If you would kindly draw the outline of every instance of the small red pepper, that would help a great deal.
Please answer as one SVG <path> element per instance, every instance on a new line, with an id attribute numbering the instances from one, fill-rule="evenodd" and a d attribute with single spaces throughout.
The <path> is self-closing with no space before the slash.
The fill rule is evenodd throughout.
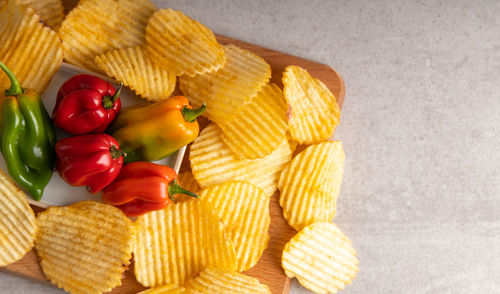
<path id="1" fill-rule="evenodd" d="M 64 180 L 71 185 L 76 186 L 88 186 L 90 193 L 97 193 L 112 182 L 118 176 L 123 165 L 123 159 L 124 153 L 119 148 L 118 142 L 112 137 L 106 134 L 90 134 L 86 135 L 78 136 L 63 139 L 57 142 L 55 147 L 57 156 L 56 163 L 56 167 L 59 173 Z"/>
<path id="2" fill-rule="evenodd" d="M 143 161 L 137 161 L 125 165 L 119 175 L 114 182 L 103 190 L 102 197 L 103 202 L 118 207 L 128 216 L 138 216 L 154 210 L 159 210 L 167 206 L 172 202 L 176 203 L 176 194 L 185 194 L 198 199 L 197 195 L 180 187 L 176 181 L 177 173 L 171 168 L 166 166 Z"/>
<path id="3" fill-rule="evenodd" d="M 64 83 L 58 91 L 56 105 L 53 112 L 53 116 L 55 125 L 72 134 L 79 135 L 89 133 L 101 133 L 105 131 L 108 126 L 113 120 L 120 110 L 121 106 L 121 101 L 119 97 L 122 86 L 122 83 L 116 91 L 112 85 L 98 77 L 86 74 L 80 74 L 74 76 Z"/>

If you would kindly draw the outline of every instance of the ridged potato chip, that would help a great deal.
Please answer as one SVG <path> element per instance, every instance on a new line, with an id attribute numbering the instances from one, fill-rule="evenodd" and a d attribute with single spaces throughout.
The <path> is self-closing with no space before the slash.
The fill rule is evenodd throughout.
<path id="1" fill-rule="evenodd" d="M 266 194 L 271 195 L 276 191 L 279 177 L 282 169 L 291 159 L 292 153 L 288 141 L 284 140 L 271 154 L 259 159 L 239 159 L 237 155 L 223 142 L 221 129 L 215 124 L 211 123 L 201 131 L 199 136 L 194 141 L 191 146 L 189 156 L 192 172 L 194 176 L 201 188 L 207 188 L 211 186 L 229 181 L 244 181 L 255 185 L 263 190 Z"/>
<path id="2" fill-rule="evenodd" d="M 40 22 L 40 16 L 34 12 L 34 10 L 23 5 L 16 4 L 15 1 L 7 1 L 0 5 L 0 59 L 16 76 L 23 88 L 30 88 L 42 94 L 54 74 L 56 73 L 62 63 L 63 53 L 61 41 L 54 30 Z M 8 89 L 10 86 L 10 82 L 6 75 L 2 73 L 0 76 L 0 89 Z"/>
<path id="3" fill-rule="evenodd" d="M 224 294 L 245 293 L 252 294 L 257 293 L 266 294 L 270 294 L 271 292 L 267 285 L 262 284 L 256 279 L 252 277 L 238 273 L 225 271 L 214 268 L 207 268 L 198 275 L 198 276 L 187 283 L 187 288 L 190 294 Z"/>
<path id="4" fill-rule="evenodd" d="M 234 118 L 242 108 L 252 100 L 256 96 L 258 92 L 269 80 L 271 76 L 271 69 L 269 64 L 265 60 L 251 52 L 237 47 L 233 45 L 225 45 L 223 47 L 227 61 L 225 66 L 215 72 L 191 77 L 189 76 L 183 76 L 179 78 L 179 85 L 181 92 L 189 98 L 191 105 L 195 108 L 200 107 L 204 101 L 208 104 L 204 115 L 210 119 L 218 123 L 228 122 Z"/>
<path id="5" fill-rule="evenodd" d="M 275 84 L 271 83 L 266 85 L 261 88 L 256 97 L 252 99 L 250 103 L 240 110 L 239 114 L 232 120 L 228 122 L 219 124 L 223 134 L 222 138 L 229 148 L 240 158 L 256 159 L 268 155 L 280 145 L 286 137 L 286 132 L 288 128 L 286 115 L 287 111 L 287 106 L 280 88 Z"/>
<path id="6" fill-rule="evenodd" d="M 261 189 L 254 185 L 249 183 L 236 181 L 231 181 L 215 186 L 206 189 L 200 192 L 200 198 L 204 201 L 208 201 L 215 210 L 224 224 L 229 235 L 235 246 L 238 272 L 244 271 L 254 266 L 257 262 L 266 248 L 270 237 L 268 232 L 270 223 L 269 207 L 270 195 L 265 194 Z"/>
<path id="7" fill-rule="evenodd" d="M 355 275 L 358 270 L 358 261 L 355 250 L 352 246 L 351 242 L 340 230 L 335 224 L 326 222 L 317 222 L 306 227 L 293 237 L 285 246 L 282 256 L 282 265 L 287 276 L 291 278 L 296 277 L 301 285 L 310 290 L 316 293 L 324 294 L 329 293 L 335 293 L 340 289 L 344 289 L 346 284 L 350 284 Z"/>
<path id="8" fill-rule="evenodd" d="M 96 57 L 95 62 L 99 68 L 105 72 L 108 76 L 112 77 L 121 82 L 126 86 L 135 91 L 136 94 L 150 101 L 156 101 L 169 98 L 175 89 L 176 83 L 176 77 L 174 73 L 170 72 L 159 66 L 149 58 L 144 47 L 135 47 L 110 51 Z"/>
<path id="9" fill-rule="evenodd" d="M 298 145 L 298 143 L 292 138 L 289 129 L 286 133 L 286 137 L 288 141 L 293 154 L 296 154 L 300 152 L 299 148 L 300 148 L 303 146 L 305 146 L 304 149 L 305 149 L 306 145 Z"/>
<path id="10" fill-rule="evenodd" d="M 292 137 L 295 140 L 300 144 L 313 144 L 325 141 L 333 135 L 334 131 L 340 120 L 340 109 L 337 103 L 336 98 L 326 86 L 319 80 L 313 77 L 304 69 L 297 66 L 287 66 L 283 74 L 283 82 L 284 86 L 283 91 L 289 108 L 288 117 L 288 123 Z"/>
<path id="11" fill-rule="evenodd" d="M 219 220 L 215 211 L 205 202 L 199 200 L 182 202 L 169 206 L 163 210 L 155 211 L 139 216 L 136 222 L 139 230 L 134 255 L 135 266 L 134 266 L 136 278 L 143 286 L 152 287 L 168 284 L 183 285 L 206 267 L 212 266 L 233 271 L 236 269 L 236 261 L 234 245 L 225 232 L 223 223 Z"/>
<path id="12" fill-rule="evenodd" d="M 283 214 L 288 223 L 295 229 L 299 230 L 312 223 L 320 221 L 331 221 L 335 214 L 336 201 L 340 192 L 345 156 L 341 141 L 332 141 L 309 146 L 295 157 L 282 171 L 279 182 L 280 198 L 280 204 L 283 209 Z"/>
<path id="13" fill-rule="evenodd" d="M 121 285 L 122 274 L 130 263 L 136 230 L 132 221 L 118 208 L 95 201 L 84 201 L 65 207 L 52 207 L 41 213 L 37 218 L 39 229 L 36 240 L 36 248 L 42 270 L 47 278 L 59 287 L 71 293 L 98 293 L 107 292 L 117 286 Z"/>
<path id="14" fill-rule="evenodd" d="M 36 11 L 41 17 L 42 21 L 44 21 L 47 25 L 51 26 L 56 31 L 60 26 L 64 18 L 64 9 L 63 4 L 61 0 L 14 0 L 21 4 L 30 7 Z"/>
<path id="15" fill-rule="evenodd" d="M 226 62 L 226 58 L 220 44 L 218 44 L 212 31 L 200 23 L 190 18 L 181 12 L 170 9 L 162 9 L 153 14 L 148 23 L 146 30 L 146 47 L 152 59 L 159 62 L 162 66 L 178 75 L 189 75 L 204 74 L 215 71 L 223 67 Z"/>
<path id="16" fill-rule="evenodd" d="M 138 293 L 136 294 L 188 294 L 188 290 L 185 287 L 172 284 L 168 284 L 163 286 L 162 286 L 145 290 Z"/>
<path id="17" fill-rule="evenodd" d="M 77 6 L 68 13 L 59 30 L 59 35 L 63 41 L 64 59 L 68 62 L 77 66 L 82 67 L 95 72 L 100 72 L 99 68 L 94 61 L 95 57 L 111 50 L 139 46 L 145 42 L 145 31 L 148 20 L 156 10 L 155 4 L 148 0 L 87 0 L 79 2 Z"/>
<path id="18" fill-rule="evenodd" d="M 0 170 L 0 266 L 4 266 L 19 260 L 33 247 L 37 227 L 35 221 L 35 215 L 28 203 L 26 195 L 11 181 L 7 174 Z"/>
<path id="19" fill-rule="evenodd" d="M 340 192 L 340 188 L 343 172 L 343 167 L 345 159 L 345 154 L 343 150 L 343 146 L 341 141 L 328 141 L 308 146 L 293 158 L 293 159 L 283 170 L 280 176 L 279 187 L 280 191 L 285 193 L 292 190 L 297 191 L 298 188 L 307 189 L 314 189 L 319 188 L 323 190 L 332 192 L 336 198 Z M 332 179 L 335 181 L 326 181 Z"/>

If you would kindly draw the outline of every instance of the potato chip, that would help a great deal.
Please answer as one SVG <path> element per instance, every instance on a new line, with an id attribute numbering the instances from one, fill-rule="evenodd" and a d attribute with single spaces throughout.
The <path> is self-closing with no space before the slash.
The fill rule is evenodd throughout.
<path id="1" fill-rule="evenodd" d="M 313 144 L 325 141 L 332 136 L 335 129 L 340 120 L 340 110 L 335 97 L 327 87 L 320 81 L 314 78 L 304 69 L 297 66 L 287 66 L 283 74 L 284 94 L 289 108 L 288 117 L 288 123 L 292 137 L 300 144 Z"/>
<path id="2" fill-rule="evenodd" d="M 135 237 L 135 227 L 132 221 L 128 219 L 122 211 L 116 207 L 93 201 L 84 201 L 65 207 L 52 207 L 41 213 L 37 218 L 39 229 L 36 240 L 36 248 L 42 270 L 48 279 L 61 288 L 71 293 L 98 293 L 107 292 L 117 286 L 121 285 L 122 274 L 130 263 Z"/>
<path id="3" fill-rule="evenodd" d="M 168 285 L 161 286 L 159 287 L 153 288 L 139 292 L 138 294 L 187 294 L 188 292 L 186 288 L 185 287 L 172 284 L 168 284 Z"/>
<path id="4" fill-rule="evenodd" d="M 138 217 L 137 222 L 139 231 L 136 247 L 134 252 L 135 270 L 136 279 L 144 286 L 151 287 L 167 284 L 183 285 L 207 266 L 211 266 L 234 271 L 236 267 L 236 261 L 234 245 L 224 231 L 223 223 L 219 220 L 215 211 L 205 202 L 196 200 L 178 203 L 158 211 L 154 211 Z"/>
<path id="5" fill-rule="evenodd" d="M 341 141 L 334 141 L 332 142 L 325 142 L 310 146 L 296 156 L 282 171 L 279 182 L 280 196 L 280 204 L 283 209 L 283 215 L 288 222 L 294 229 L 299 230 L 305 226 L 318 221 L 331 221 L 335 214 L 336 200 L 340 192 L 345 156 Z"/>
<path id="6" fill-rule="evenodd" d="M 41 17 L 42 21 L 44 21 L 47 25 L 51 26 L 56 31 L 60 26 L 64 18 L 64 8 L 61 0 L 15 0 L 21 4 L 30 7 L 36 11 Z"/>
<path id="7" fill-rule="evenodd" d="M 215 210 L 224 224 L 229 235 L 235 246 L 237 262 L 237 271 L 244 271 L 254 266 L 257 262 L 266 248 L 270 237 L 268 231 L 270 223 L 269 207 L 270 195 L 268 195 L 255 185 L 249 183 L 243 182 L 232 181 L 205 189 L 200 194 L 200 198 L 204 201 L 208 201 Z"/>
<path id="8" fill-rule="evenodd" d="M 100 72 L 99 67 L 94 63 L 95 57 L 111 50 L 139 46 L 145 42 L 145 31 L 148 20 L 156 10 L 155 5 L 148 0 L 87 0 L 85 1 L 80 1 L 76 7 L 69 12 L 62 24 L 59 30 L 59 35 L 63 41 L 64 59 L 68 62 L 77 66 L 82 67 L 95 72 Z"/>
<path id="9" fill-rule="evenodd" d="M 212 31 L 200 23 L 190 18 L 181 12 L 170 9 L 163 9 L 156 12 L 149 20 L 146 30 L 146 47 L 149 53 L 154 60 L 159 62 L 162 66 L 178 75 L 187 75 L 204 74 L 215 71 L 224 66 L 226 59 L 222 46 L 218 44 Z"/>
<path id="10" fill-rule="evenodd" d="M 190 294 L 223 294 L 244 293 L 253 294 L 255 293 L 270 294 L 271 292 L 267 285 L 262 284 L 256 279 L 252 277 L 238 273 L 225 271 L 214 268 L 207 268 L 198 275 L 198 276 L 187 283 L 187 288 Z"/>
<path id="11" fill-rule="evenodd" d="M 229 148 L 241 159 L 246 158 L 254 159 L 268 155 L 280 145 L 286 137 L 286 132 L 288 128 L 286 115 L 287 107 L 281 89 L 273 83 L 264 85 L 257 95 L 248 105 L 241 109 L 238 115 L 232 120 L 226 123 L 219 124 L 223 134 L 222 138 Z"/>
<path id="12" fill-rule="evenodd" d="M 61 41 L 55 32 L 49 27 L 40 22 L 40 16 L 35 13 L 34 10 L 25 6 L 16 4 L 12 1 L 8 1 L 0 6 L 0 60 L 15 74 L 23 88 L 30 88 L 40 93 L 44 91 L 49 82 L 62 63 L 63 53 L 61 45 Z M 6 75 L 2 73 L 0 75 L 0 89 L 8 89 L 10 86 L 10 82 Z"/>
<path id="13" fill-rule="evenodd" d="M 160 67 L 155 63 L 151 61 L 147 54 L 146 50 L 142 47 L 135 47 L 133 48 L 128 48 L 111 51 L 96 57 L 95 62 L 108 76 L 112 77 L 121 82 L 126 86 L 135 91 L 136 94 L 150 101 L 156 101 L 169 98 L 175 89 L 176 83 L 176 75 Z"/>
<path id="14" fill-rule="evenodd" d="M 222 130 L 215 124 L 211 123 L 206 128 L 201 131 L 199 136 L 192 143 L 189 156 L 192 172 L 199 184 L 201 188 L 207 188 L 211 186 L 229 181 L 244 181 L 255 185 L 263 190 L 266 194 L 271 195 L 276 191 L 279 177 L 282 169 L 291 159 L 292 152 L 288 143 L 285 139 L 270 155 L 257 159 L 246 159 L 240 160 L 234 152 L 229 149 L 222 139 Z"/>
<path id="15" fill-rule="evenodd" d="M 298 143 L 292 138 L 289 129 L 286 133 L 286 137 L 288 141 L 293 154 L 292 157 L 297 154 L 308 146 L 305 145 L 298 145 Z M 305 147 L 301 150 L 298 150 L 303 146 Z"/>
<path id="16" fill-rule="evenodd" d="M 200 107 L 204 101 L 208 104 L 204 115 L 210 119 L 218 123 L 228 122 L 234 118 L 245 105 L 251 102 L 261 88 L 269 81 L 271 74 L 271 69 L 269 64 L 265 60 L 251 52 L 232 45 L 223 46 L 227 61 L 226 65 L 218 71 L 207 74 L 192 77 L 188 76 L 183 76 L 179 78 L 179 84 L 181 92 L 188 97 L 191 103 L 194 108 Z"/>
<path id="17" fill-rule="evenodd" d="M 0 172 L 0 266 L 4 266 L 14 262 L 22 258 L 33 246 L 37 227 L 35 221 L 35 215 L 28 203 L 26 196 L 10 179 L 1 169 Z"/>
<path id="18" fill-rule="evenodd" d="M 282 256 L 282 265 L 287 276 L 291 278 L 296 277 L 301 285 L 310 290 L 316 293 L 335 293 L 340 289 L 344 289 L 346 284 L 350 284 L 355 275 L 358 270 L 358 260 L 356 257 L 356 253 L 350 241 L 340 230 L 335 224 L 326 222 L 317 222 L 306 227 L 293 237 L 285 246 Z"/>

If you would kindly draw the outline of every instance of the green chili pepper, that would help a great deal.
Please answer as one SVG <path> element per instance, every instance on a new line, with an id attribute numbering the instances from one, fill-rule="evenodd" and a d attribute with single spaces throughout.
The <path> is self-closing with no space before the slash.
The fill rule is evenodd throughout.
<path id="1" fill-rule="evenodd" d="M 0 67 L 7 75 L 11 82 L 11 88 L 6 90 L 0 104 L 0 130 L 1 150 L 9 172 L 10 176 L 36 200 L 40 200 L 44 189 L 52 176 L 55 160 L 55 151 L 54 147 L 56 139 L 53 125 L 39 94 L 33 90 L 21 88 L 19 82 L 13 73 L 0 61 Z"/>

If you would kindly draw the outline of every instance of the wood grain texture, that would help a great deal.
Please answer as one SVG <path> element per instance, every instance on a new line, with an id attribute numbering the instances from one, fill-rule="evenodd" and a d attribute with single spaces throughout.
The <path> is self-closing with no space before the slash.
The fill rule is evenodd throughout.
<path id="1" fill-rule="evenodd" d="M 281 253 L 285 243 L 297 232 L 286 223 L 279 202 L 278 192 L 271 197 L 270 208 L 271 223 L 270 228 L 270 242 L 256 266 L 244 273 L 257 278 L 263 283 L 269 286 L 273 294 L 289 293 L 290 282 L 281 267 Z M 345 87 L 341 76 L 334 70 L 326 65 L 286 54 L 222 36 L 217 36 L 218 41 L 223 44 L 234 44 L 244 49 L 250 50 L 262 57 L 271 65 L 272 71 L 271 81 L 282 87 L 282 72 L 287 65 L 297 65 L 306 69 L 315 77 L 324 82 L 337 98 L 338 104 L 342 107 L 345 95 Z M 44 283 L 49 283 L 41 270 L 35 252 L 31 251 L 20 261 L 0 269 L 4 272 L 17 275 Z M 125 277 L 122 281 L 122 286 L 116 288 L 110 293 L 117 294 L 123 294 L 136 293 L 144 289 L 135 279 L 132 265 L 130 269 L 125 272 Z M 188 153 L 186 153 L 181 170 L 189 169 Z M 72 7 L 75 1 L 65 1 L 65 8 Z M 207 121 L 201 121 L 200 125 L 205 125 Z M 38 212 L 43 209 L 32 207 Z"/>

